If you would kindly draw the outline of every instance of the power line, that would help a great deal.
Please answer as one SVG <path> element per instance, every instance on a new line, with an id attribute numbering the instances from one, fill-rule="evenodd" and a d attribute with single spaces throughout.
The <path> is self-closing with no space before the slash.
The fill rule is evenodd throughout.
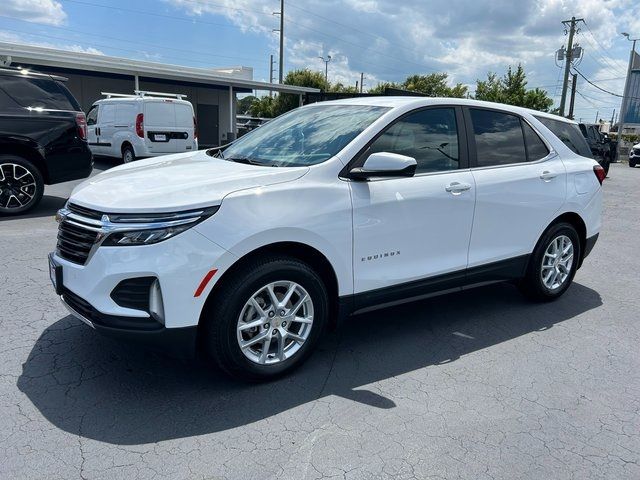
<path id="1" fill-rule="evenodd" d="M 606 93 L 619 98 L 624 98 L 624 96 L 620 94 L 615 93 L 605 89 L 599 86 L 590 80 L 575 67 L 572 68 L 586 81 L 591 85 L 599 90 L 600 90 Z M 640 100 L 640 97 L 636 97 L 628 96 L 627 98 Z"/>
<path id="2" fill-rule="evenodd" d="M 181 17 L 153 12 L 147 11 L 94 3 L 80 0 L 60 0 L 86 6 L 102 8 L 117 11 L 121 11 L 143 15 L 169 19 L 191 23 L 221 27 L 232 28 L 239 28 L 231 25 L 212 22 L 204 20 Z M 358 48 L 362 51 L 366 51 L 374 47 L 366 47 L 344 39 L 293 21 L 288 20 L 288 23 L 338 41 L 349 44 Z M 436 71 L 429 67 L 419 63 L 378 52 L 378 55 L 383 56 L 398 62 L 411 63 L 431 71 Z M 398 68 L 367 61 L 360 60 L 360 63 L 371 65 L 381 69 L 398 73 Z M 190 1 L 195 2 L 195 0 Z"/>

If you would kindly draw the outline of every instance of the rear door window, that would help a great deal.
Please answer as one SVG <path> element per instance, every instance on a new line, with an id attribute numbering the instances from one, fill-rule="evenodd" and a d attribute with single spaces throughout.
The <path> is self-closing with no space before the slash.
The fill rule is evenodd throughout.
<path id="1" fill-rule="evenodd" d="M 183 128 L 193 127 L 193 111 L 190 105 L 184 104 L 175 104 L 175 110 L 176 126 Z"/>
<path id="2" fill-rule="evenodd" d="M 590 148 L 580 130 L 578 125 L 563 121 L 540 116 L 536 116 L 536 118 L 561 140 L 565 145 L 577 154 L 583 156 L 590 158 L 593 158 Z"/>
<path id="3" fill-rule="evenodd" d="M 175 104 L 171 102 L 157 101 L 145 102 L 145 112 L 144 114 L 145 122 L 150 128 L 175 127 L 176 123 Z"/>
<path id="4" fill-rule="evenodd" d="M 525 122 L 522 122 L 524 131 L 527 154 L 527 161 L 537 161 L 547 156 L 550 152 L 545 144 L 531 126 Z"/>
<path id="5" fill-rule="evenodd" d="M 0 87 L 5 93 L 21 106 L 27 108 L 38 108 L 56 110 L 78 111 L 81 109 L 71 94 L 61 83 L 49 78 L 30 78 L 14 76 L 4 76 Z"/>
<path id="6" fill-rule="evenodd" d="M 523 132 L 520 117 L 508 113 L 491 110 L 469 108 L 471 117 L 476 148 L 477 167 L 504 165 L 526 162 L 527 158 Z"/>

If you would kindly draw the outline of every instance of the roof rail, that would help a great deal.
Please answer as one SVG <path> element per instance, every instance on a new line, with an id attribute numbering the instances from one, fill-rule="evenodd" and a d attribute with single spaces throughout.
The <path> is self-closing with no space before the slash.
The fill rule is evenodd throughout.
<path id="1" fill-rule="evenodd" d="M 124 94 L 108 92 L 101 92 L 101 95 L 105 96 L 108 98 L 135 98 L 136 96 L 137 95 L 128 94 Z"/>
<path id="2" fill-rule="evenodd" d="M 187 97 L 187 95 L 185 94 L 180 94 L 160 92 L 151 91 L 135 90 L 134 89 L 134 93 L 139 96 L 153 96 L 172 97 L 176 98 L 180 100 Z"/>
<path id="3" fill-rule="evenodd" d="M 108 98 L 139 98 L 147 96 L 170 97 L 176 98 L 180 100 L 188 96 L 185 94 L 179 94 L 138 90 L 134 90 L 134 94 L 126 94 L 107 92 L 102 92 L 100 93 Z"/>

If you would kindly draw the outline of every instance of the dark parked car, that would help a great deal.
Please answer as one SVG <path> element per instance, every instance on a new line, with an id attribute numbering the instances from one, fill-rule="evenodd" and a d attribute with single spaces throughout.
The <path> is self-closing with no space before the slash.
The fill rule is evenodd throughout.
<path id="1" fill-rule="evenodd" d="M 8 215 L 23 213 L 37 205 L 44 193 L 44 186 L 88 177 L 93 169 L 92 155 L 86 140 L 87 129 L 85 116 L 76 100 L 63 83 L 65 78 L 31 72 L 24 69 L 0 68 L 0 214 Z"/>
<path id="2" fill-rule="evenodd" d="M 610 139 L 601 133 L 597 124 L 590 124 L 580 123 L 579 127 L 589 146 L 595 160 L 604 168 L 607 174 L 613 157 L 612 152 L 612 145 Z"/>

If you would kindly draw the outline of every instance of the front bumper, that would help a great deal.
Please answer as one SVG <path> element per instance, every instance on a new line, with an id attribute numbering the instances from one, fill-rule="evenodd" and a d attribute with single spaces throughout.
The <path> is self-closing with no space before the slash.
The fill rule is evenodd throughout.
<path id="1" fill-rule="evenodd" d="M 161 330 L 169 331 L 197 326 L 204 303 L 215 283 L 226 269 L 235 262 L 235 257 L 224 249 L 194 230 L 190 229 L 166 241 L 146 246 L 120 246 L 116 247 L 100 246 L 84 265 L 71 262 L 54 252 L 53 261 L 62 267 L 62 300 L 74 310 L 74 314 L 93 327 L 109 333 L 113 330 L 126 331 L 141 335 L 160 336 Z M 114 290 L 123 280 L 154 276 L 159 281 L 164 313 L 161 324 L 151 320 L 150 314 L 145 311 L 119 306 L 111 295 Z M 213 277 L 199 295 L 195 295 L 203 279 L 214 268 L 218 274 Z M 87 304 L 90 310 L 84 311 L 71 301 L 64 300 L 65 294 L 78 298 Z"/>
<path id="2" fill-rule="evenodd" d="M 153 330 L 134 330 L 114 327 L 107 324 L 112 320 L 129 320 L 125 318 L 120 318 L 102 315 L 93 308 L 81 308 L 68 291 L 61 296 L 61 301 L 70 313 L 103 335 L 123 341 L 131 341 L 145 346 L 152 349 L 174 357 L 189 359 L 195 357 L 197 336 L 197 327 L 167 328 L 161 328 Z"/>

